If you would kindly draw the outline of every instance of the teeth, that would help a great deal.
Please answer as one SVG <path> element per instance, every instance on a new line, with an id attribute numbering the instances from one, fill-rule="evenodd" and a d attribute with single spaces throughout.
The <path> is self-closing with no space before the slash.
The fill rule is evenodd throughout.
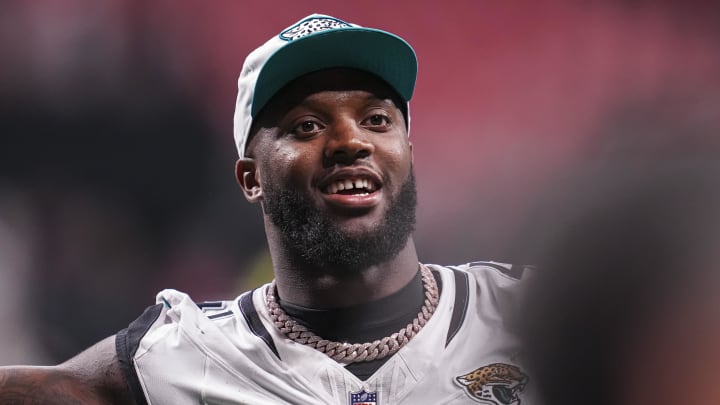
<path id="1" fill-rule="evenodd" d="M 326 187 L 325 192 L 329 194 L 336 194 L 338 191 L 356 189 L 364 191 L 356 195 L 366 195 L 375 190 L 376 188 L 373 182 L 367 179 L 346 179 L 344 180 L 339 180 L 332 183 Z"/>

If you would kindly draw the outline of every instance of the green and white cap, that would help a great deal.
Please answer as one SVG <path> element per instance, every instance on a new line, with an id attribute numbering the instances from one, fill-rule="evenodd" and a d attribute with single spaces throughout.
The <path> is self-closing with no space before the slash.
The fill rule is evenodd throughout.
<path id="1" fill-rule="evenodd" d="M 304 18 L 286 29 L 249 54 L 244 63 L 238 82 L 238 93 L 234 118 L 234 137 L 239 156 L 244 158 L 246 145 L 253 120 L 273 95 L 296 78 L 318 70 L 340 67 L 352 68 L 369 72 L 383 79 L 407 102 L 411 99 L 417 77 L 417 60 L 414 50 L 405 40 L 391 33 L 376 29 L 362 27 L 327 15 L 314 14 Z"/>

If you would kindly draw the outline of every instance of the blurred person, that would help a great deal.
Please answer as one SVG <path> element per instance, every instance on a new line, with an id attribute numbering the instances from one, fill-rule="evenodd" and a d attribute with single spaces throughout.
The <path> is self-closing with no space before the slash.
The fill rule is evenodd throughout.
<path id="1" fill-rule="evenodd" d="M 661 163 L 633 171 L 621 166 L 602 175 L 582 178 L 581 186 L 570 187 L 572 198 L 560 199 L 568 214 L 562 221 L 556 221 L 537 262 L 541 268 L 529 285 L 521 340 L 525 346 L 523 358 L 542 402 L 555 405 L 585 404 L 590 405 L 707 405 L 720 403 L 720 286 L 719 252 L 720 228 L 720 168 L 715 161 L 699 159 Z"/>
<path id="2" fill-rule="evenodd" d="M 529 379 L 517 357 L 518 344 L 513 325 L 526 267 L 484 261 L 449 267 L 420 262 L 412 236 L 415 225 L 416 197 L 408 104 L 416 84 L 417 62 L 413 49 L 403 39 L 384 31 L 357 26 L 329 16 L 315 14 L 299 20 L 248 55 L 239 78 L 234 137 L 239 155 L 235 174 L 248 202 L 260 204 L 276 279 L 232 300 L 197 303 L 177 290 L 161 290 L 154 305 L 124 329 L 57 367 L 0 367 L 0 402 L 47 403 L 317 403 L 350 404 L 455 403 L 507 405 L 532 404 L 527 386 Z"/>

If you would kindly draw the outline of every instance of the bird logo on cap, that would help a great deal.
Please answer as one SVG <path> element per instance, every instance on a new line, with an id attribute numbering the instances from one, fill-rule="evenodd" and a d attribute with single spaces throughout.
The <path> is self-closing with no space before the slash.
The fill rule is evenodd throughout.
<path id="1" fill-rule="evenodd" d="M 331 29 L 352 27 L 352 25 L 344 21 L 330 17 L 312 17 L 302 21 L 280 33 L 280 38 L 287 41 L 291 41 L 320 31 Z"/>

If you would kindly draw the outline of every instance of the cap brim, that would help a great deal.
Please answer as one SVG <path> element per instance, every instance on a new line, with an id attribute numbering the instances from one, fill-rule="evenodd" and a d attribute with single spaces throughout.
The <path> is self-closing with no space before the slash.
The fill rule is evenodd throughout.
<path id="1" fill-rule="evenodd" d="M 253 118 L 275 93 L 295 79 L 308 73 L 328 68 L 342 67 L 353 68 L 373 73 L 385 81 L 406 101 L 411 100 L 417 75 L 417 59 L 411 46 L 400 37 L 384 31 L 360 27 L 327 30 L 293 40 L 275 52 L 265 63 L 258 77 L 252 102 L 251 113 Z"/>

